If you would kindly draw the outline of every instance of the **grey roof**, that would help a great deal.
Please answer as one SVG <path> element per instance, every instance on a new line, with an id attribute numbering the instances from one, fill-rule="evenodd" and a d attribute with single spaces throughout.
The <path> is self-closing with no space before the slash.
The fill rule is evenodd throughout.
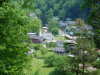
<path id="1" fill-rule="evenodd" d="M 60 40 L 58 40 L 56 41 L 57 47 L 63 47 L 64 45 L 63 44 L 64 42 Z"/>
<path id="2" fill-rule="evenodd" d="M 65 52 L 65 49 L 60 47 L 55 47 L 57 48 L 53 48 L 53 51 L 58 52 Z"/>
<path id="3" fill-rule="evenodd" d="M 72 25 L 77 23 L 75 21 L 71 21 L 69 20 L 67 21 L 60 21 L 60 23 L 59 23 L 61 27 Z"/>
<path id="4" fill-rule="evenodd" d="M 73 20 L 70 18 L 65 19 L 68 21 L 69 21 Z"/>
<path id="5" fill-rule="evenodd" d="M 45 32 L 41 34 L 41 36 L 35 34 L 37 33 L 30 33 L 32 32 L 28 33 L 29 38 L 32 39 L 37 39 L 43 41 L 45 39 L 47 41 L 52 41 L 54 38 L 55 37 L 51 34 L 53 33 Z"/>
<path id="6" fill-rule="evenodd" d="M 42 33 L 41 37 L 46 40 L 50 41 L 53 40 L 54 36 L 51 34 L 53 33 L 45 32 L 43 33 Z"/>
<path id="7" fill-rule="evenodd" d="M 89 25 L 85 25 L 83 28 L 87 30 L 92 30 L 93 28 L 93 27 Z"/>
<path id="8" fill-rule="evenodd" d="M 41 27 L 44 29 L 48 29 L 48 27 Z"/>
<path id="9" fill-rule="evenodd" d="M 66 23 L 62 21 L 59 22 L 61 23 L 59 23 L 61 27 L 68 26 L 68 23 Z"/>
<path id="10" fill-rule="evenodd" d="M 76 22 L 74 21 L 68 21 L 64 22 L 70 25 L 76 24 Z"/>
<path id="11" fill-rule="evenodd" d="M 35 13 L 30 13 L 29 16 L 32 17 L 37 17 Z"/>
<path id="12" fill-rule="evenodd" d="M 34 39 L 44 40 L 43 39 L 43 38 L 37 35 L 35 34 L 37 33 L 28 33 L 29 38 Z"/>
<path id="13" fill-rule="evenodd" d="M 75 40 L 65 40 L 64 42 L 68 43 L 77 44 Z"/>

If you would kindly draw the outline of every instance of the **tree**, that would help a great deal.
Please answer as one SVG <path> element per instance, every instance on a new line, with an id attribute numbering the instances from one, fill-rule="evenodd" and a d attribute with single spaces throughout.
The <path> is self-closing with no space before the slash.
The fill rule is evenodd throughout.
<path id="1" fill-rule="evenodd" d="M 16 74 L 18 72 L 22 72 L 23 68 L 25 68 L 26 65 L 30 58 L 26 54 L 28 51 L 28 43 L 26 41 L 28 40 L 27 36 L 27 32 L 30 31 L 30 27 L 32 23 L 30 19 L 22 9 L 14 7 L 13 5 L 9 3 L 5 3 L 1 8 L 0 6 L 0 15 L 1 13 L 0 18 L 0 56 L 1 54 L 0 59 L 0 74 L 4 75 L 7 74 L 7 75 Z M 34 26 L 35 28 L 35 23 Z"/>
<path id="2" fill-rule="evenodd" d="M 7 0 L 2 0 L 0 1 L 0 5 L 1 7 L 3 3 L 9 1 Z"/>
<path id="3" fill-rule="evenodd" d="M 62 1 L 54 0 L 49 0 L 51 1 L 45 0 L 35 0 L 35 7 L 36 9 L 40 9 L 41 13 L 41 15 L 37 13 L 39 12 L 36 12 L 37 14 L 41 19 L 43 23 L 44 24 L 48 23 L 48 19 L 50 19 L 55 16 L 59 17 L 61 21 L 62 20 L 65 20 L 67 18 L 65 17 L 70 17 L 74 19 L 75 18 L 80 16 L 87 13 L 85 12 L 84 14 L 83 11 L 80 11 L 79 7 L 80 9 L 80 4 L 84 1 L 82 0 L 60 0 Z"/>
<path id="4" fill-rule="evenodd" d="M 53 55 L 52 55 L 48 57 L 45 59 L 45 63 L 50 67 L 53 67 L 51 66 L 55 67 L 55 70 L 50 74 L 54 75 L 56 74 L 59 75 L 74 75 L 75 74 L 72 70 L 72 65 L 71 58 L 67 56 L 62 55 L 64 56 L 60 55 L 57 55 L 55 54 Z"/>
<path id="5" fill-rule="evenodd" d="M 96 6 L 99 2 L 99 0 L 86 0 L 83 2 L 83 6 L 82 7 L 95 8 Z"/>
<path id="6" fill-rule="evenodd" d="M 85 75 L 86 73 L 86 69 L 87 71 L 86 66 L 87 65 L 92 65 L 92 63 L 90 63 L 96 61 L 97 55 L 96 51 L 95 50 L 95 46 L 93 36 L 93 32 L 91 27 L 88 27 L 87 23 L 86 25 L 84 21 L 85 20 L 80 19 L 76 19 L 76 25 L 73 25 L 77 27 L 75 28 L 74 32 L 79 34 L 73 36 L 76 36 L 76 39 L 71 39 L 77 43 L 73 44 L 75 43 L 71 44 L 74 46 L 69 52 L 70 53 L 73 55 L 74 55 L 71 62 L 72 62 L 73 66 L 72 68 L 75 73 L 76 71 L 76 75 Z M 67 45 L 69 44 L 64 44 L 66 45 L 65 48 L 70 46 Z M 77 30 L 78 28 L 78 32 Z"/>
<path id="7" fill-rule="evenodd" d="M 59 34 L 58 33 L 59 27 L 59 19 L 55 17 L 54 17 L 48 20 L 50 21 L 48 21 L 49 27 L 49 31 L 50 31 L 55 35 Z"/>
<path id="8" fill-rule="evenodd" d="M 95 46 L 93 38 L 92 31 L 91 29 L 88 29 L 84 26 L 86 25 L 83 20 L 79 19 L 77 19 L 78 24 L 77 22 L 78 27 L 80 27 L 80 31 L 81 30 L 78 36 L 77 37 L 77 41 L 76 39 L 77 45 L 77 47 L 75 51 L 75 57 L 76 55 L 75 59 L 78 59 L 75 61 L 78 61 L 77 69 L 78 71 L 77 70 L 77 75 L 80 73 L 81 73 L 83 74 L 81 75 L 85 75 L 85 70 L 86 70 L 85 66 L 87 63 L 92 64 L 90 63 L 96 60 L 96 55 Z M 79 71 L 80 69 L 79 64 L 82 64 L 82 71 L 81 72 Z"/>
<path id="9" fill-rule="evenodd" d="M 95 33 L 94 37 L 97 48 L 100 48 L 99 43 L 100 45 L 100 38 L 99 40 L 100 36 L 100 24 L 99 26 L 100 22 L 100 18 L 99 13 L 100 13 L 99 8 L 100 10 L 100 5 L 99 5 L 94 9 L 93 10 L 90 15 L 88 19 L 88 23 L 92 25 L 94 29 L 94 33 Z M 97 13 L 97 11 L 98 11 L 98 12 Z"/>
<path id="10" fill-rule="evenodd" d="M 100 15 L 99 17 L 100 9 L 100 3 L 99 5 L 100 1 L 98 0 L 85 0 L 83 6 L 83 7 L 92 9 L 89 11 L 91 11 L 88 19 L 88 23 L 92 25 L 94 29 L 94 34 L 95 32 L 94 38 L 97 48 L 100 48 L 99 43 L 100 45 L 100 38 L 99 40 L 100 36 L 99 33 L 100 35 L 100 24 L 99 26 L 100 22 Z M 98 11 L 98 12 L 97 13 L 97 11 Z"/>
<path id="11" fill-rule="evenodd" d="M 32 22 L 33 23 L 32 26 L 34 26 L 30 28 L 32 28 L 31 31 L 33 32 L 37 32 L 35 33 L 39 34 L 41 26 L 42 26 L 41 20 L 37 18 L 34 18 Z"/>
<path id="12" fill-rule="evenodd" d="M 11 5 L 16 6 L 26 10 L 26 11 L 30 12 L 34 11 L 34 7 L 35 3 L 34 5 L 34 0 L 8 0 L 8 3 L 13 4 Z"/>

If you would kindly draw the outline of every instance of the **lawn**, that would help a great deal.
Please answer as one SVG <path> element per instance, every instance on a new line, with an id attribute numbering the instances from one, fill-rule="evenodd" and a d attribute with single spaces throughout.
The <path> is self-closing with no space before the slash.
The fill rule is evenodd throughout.
<path id="1" fill-rule="evenodd" d="M 43 59 L 41 59 L 33 58 L 33 75 L 50 75 L 48 74 L 54 70 L 54 67 L 45 67 L 45 64 Z"/>
<path id="2" fill-rule="evenodd" d="M 63 41 L 67 39 L 63 36 L 56 36 L 55 39 L 58 40 L 62 40 Z"/>

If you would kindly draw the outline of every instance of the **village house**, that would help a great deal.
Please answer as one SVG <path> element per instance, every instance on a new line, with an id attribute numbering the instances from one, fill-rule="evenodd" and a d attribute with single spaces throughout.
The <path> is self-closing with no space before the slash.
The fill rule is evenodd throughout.
<path id="1" fill-rule="evenodd" d="M 33 43 L 42 43 L 43 42 L 43 38 L 37 35 L 35 34 L 37 33 L 30 33 L 32 32 L 28 33 L 29 38 L 32 42 Z"/>
<path id="2" fill-rule="evenodd" d="M 71 29 L 76 27 L 74 26 L 76 23 L 77 22 L 73 21 L 69 18 L 65 21 L 60 21 L 59 23 L 60 27 L 59 34 L 63 34 L 64 37 L 64 34 L 74 35 L 74 31 L 71 31 L 73 30 Z"/>
<path id="3" fill-rule="evenodd" d="M 48 28 L 47 27 L 43 27 L 42 30 L 41 30 L 39 35 L 35 34 L 37 33 L 31 33 L 33 32 L 28 33 L 29 38 L 32 40 L 32 43 L 45 43 L 54 41 L 54 37 L 52 33 L 48 32 Z"/>
<path id="4" fill-rule="evenodd" d="M 44 27 L 43 26 L 42 31 L 40 35 L 44 40 L 46 42 L 52 42 L 54 39 L 54 37 L 52 33 L 50 32 L 48 32 L 48 27 Z"/>

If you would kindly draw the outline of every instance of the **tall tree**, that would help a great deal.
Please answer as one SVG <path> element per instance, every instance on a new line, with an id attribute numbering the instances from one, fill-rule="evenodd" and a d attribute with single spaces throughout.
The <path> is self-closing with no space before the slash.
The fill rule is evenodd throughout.
<path id="1" fill-rule="evenodd" d="M 92 25 L 94 29 L 95 35 L 94 35 L 96 46 L 97 44 L 97 48 L 100 48 L 99 44 L 100 46 L 100 38 L 99 40 L 100 36 L 100 14 L 99 16 L 100 10 L 100 1 L 98 0 L 85 0 L 83 6 L 83 7 L 88 8 L 92 9 L 91 10 L 88 20 L 88 23 Z"/>
<path id="2" fill-rule="evenodd" d="M 13 75 L 19 72 L 21 73 L 24 68 L 28 65 L 26 65 L 30 60 L 30 56 L 27 55 L 27 53 L 29 49 L 28 50 L 28 45 L 27 40 L 28 42 L 27 32 L 31 31 L 34 30 L 32 31 L 37 31 L 37 33 L 39 28 L 37 26 L 38 23 L 36 22 L 39 22 L 38 19 L 34 19 L 29 17 L 26 12 L 26 11 L 21 8 L 17 7 L 15 6 L 17 5 L 13 5 L 12 2 L 4 2 L 2 6 L 0 8 L 0 74 L 3 75 L 10 75 L 14 74 Z"/>
<path id="3" fill-rule="evenodd" d="M 91 29 L 89 29 L 86 27 L 84 26 L 86 25 L 83 20 L 79 19 L 78 20 L 78 24 L 81 30 L 80 30 L 77 40 L 77 50 L 76 50 L 78 57 L 79 64 L 82 64 L 82 75 L 85 75 L 85 72 L 86 68 L 85 66 L 87 63 L 92 64 L 90 63 L 96 60 L 96 54 L 94 41 L 93 37 L 93 33 Z"/>
<path id="4" fill-rule="evenodd" d="M 59 19 L 60 18 L 54 17 L 50 19 L 49 19 L 48 23 L 49 31 L 50 31 L 55 35 L 57 35 L 59 30 L 59 21 L 58 23 Z"/>

